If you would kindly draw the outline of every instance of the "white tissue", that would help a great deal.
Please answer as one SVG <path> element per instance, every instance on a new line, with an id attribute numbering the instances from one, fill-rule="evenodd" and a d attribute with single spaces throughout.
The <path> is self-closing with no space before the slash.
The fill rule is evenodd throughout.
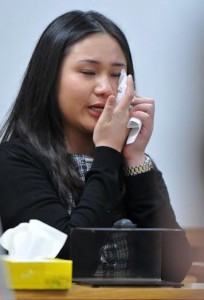
<path id="1" fill-rule="evenodd" d="M 133 128 L 130 131 L 128 138 L 126 142 L 126 144 L 130 144 L 134 142 L 138 135 L 141 129 L 142 125 L 142 123 L 140 119 L 134 117 L 130 118 L 130 119 L 128 123 L 127 128 Z"/>
<path id="2" fill-rule="evenodd" d="M 127 125 L 127 128 L 132 128 L 130 131 L 126 144 L 130 144 L 134 142 L 136 138 L 139 133 L 142 126 L 142 123 L 140 119 L 133 117 L 131 117 Z M 127 75 L 124 69 L 120 71 L 121 72 L 119 80 L 118 91 L 116 98 L 116 103 L 118 104 L 122 98 L 124 96 L 127 84 L 126 85 Z"/>
<path id="3" fill-rule="evenodd" d="M 4 232 L 0 239 L 0 243 L 8 252 L 10 259 L 17 260 L 36 260 L 48 258 L 54 258 L 59 252 L 63 246 L 67 238 L 66 234 L 38 220 L 30 220 L 29 223 L 22 223 L 15 227 L 7 230 L 8 231 Z"/>
<path id="4" fill-rule="evenodd" d="M 127 86 L 126 82 L 127 78 L 127 75 L 124 69 L 122 69 L 121 72 L 119 79 L 118 91 L 116 92 L 118 92 L 116 98 L 116 103 L 118 104 L 122 98 L 125 94 L 126 86 Z"/>

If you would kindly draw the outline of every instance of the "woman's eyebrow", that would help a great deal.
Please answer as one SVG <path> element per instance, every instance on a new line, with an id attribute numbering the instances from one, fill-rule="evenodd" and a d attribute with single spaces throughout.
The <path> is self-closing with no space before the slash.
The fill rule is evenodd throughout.
<path id="1" fill-rule="evenodd" d="M 83 63 L 88 63 L 95 64 L 99 65 L 100 63 L 101 62 L 93 59 L 83 59 L 78 62 Z M 111 66 L 126 67 L 126 64 L 121 62 L 115 62 L 111 63 Z"/>

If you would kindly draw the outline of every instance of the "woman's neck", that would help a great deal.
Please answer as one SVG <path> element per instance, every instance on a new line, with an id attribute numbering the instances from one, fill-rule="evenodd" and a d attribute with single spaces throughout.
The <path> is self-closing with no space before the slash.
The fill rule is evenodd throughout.
<path id="1" fill-rule="evenodd" d="M 93 156 L 95 146 L 93 140 L 93 135 L 91 134 L 80 134 L 82 135 L 74 134 L 68 134 L 70 135 L 65 137 L 66 141 L 67 148 L 69 153 L 84 154 L 84 155 Z"/>

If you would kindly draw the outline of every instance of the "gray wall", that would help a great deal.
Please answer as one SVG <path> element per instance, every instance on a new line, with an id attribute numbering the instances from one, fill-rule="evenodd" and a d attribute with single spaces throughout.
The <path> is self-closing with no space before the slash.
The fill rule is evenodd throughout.
<path id="1" fill-rule="evenodd" d="M 123 1 L 111 0 L 76 0 L 72 1 L 64 0 L 0 0 L 0 116 L 0 122 L 2 122 L 6 113 L 13 101 L 20 85 L 23 74 L 34 47 L 40 35 L 49 22 L 59 15 L 71 9 L 96 9 L 114 19 L 123 29 L 129 40 L 135 65 L 137 89 L 140 95 L 154 97 L 156 104 L 156 116 L 154 132 L 148 150 L 158 166 L 162 171 L 168 187 L 172 204 L 178 220 L 183 227 L 195 227 L 204 226 L 204 186 L 203 178 L 204 168 L 203 105 L 204 77 L 204 33 L 203 29 L 204 21 L 204 0 L 127 0 Z"/>

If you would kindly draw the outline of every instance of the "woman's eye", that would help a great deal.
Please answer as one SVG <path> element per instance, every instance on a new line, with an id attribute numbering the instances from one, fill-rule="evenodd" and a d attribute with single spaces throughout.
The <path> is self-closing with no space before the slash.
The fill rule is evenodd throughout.
<path id="1" fill-rule="evenodd" d="M 95 72 L 94 71 L 84 70 L 81 72 L 86 75 L 95 75 Z"/>
<path id="2" fill-rule="evenodd" d="M 110 75 L 113 77 L 120 77 L 120 73 L 114 73 Z"/>

